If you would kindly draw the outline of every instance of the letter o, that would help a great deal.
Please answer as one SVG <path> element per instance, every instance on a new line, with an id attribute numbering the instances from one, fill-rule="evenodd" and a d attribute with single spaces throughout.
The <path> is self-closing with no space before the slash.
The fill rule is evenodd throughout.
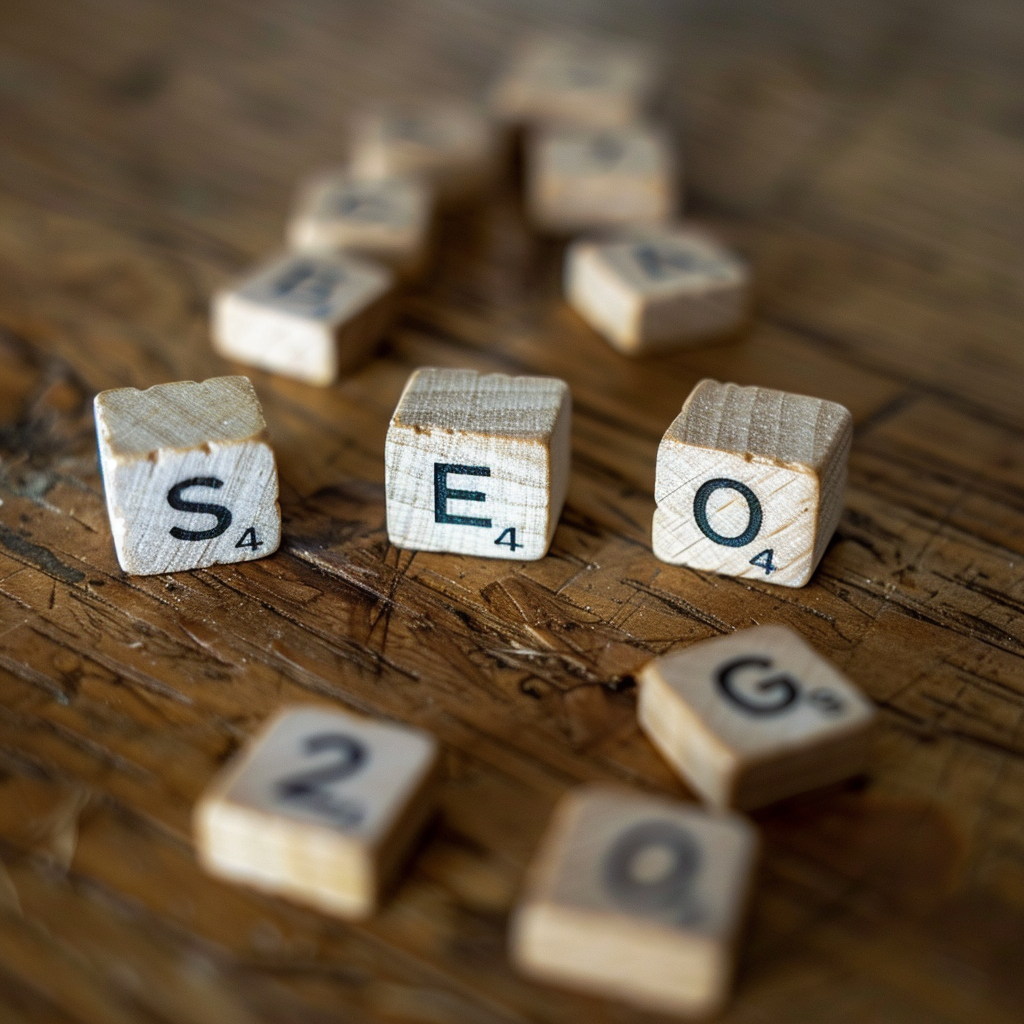
<path id="1" fill-rule="evenodd" d="M 761 528 L 763 517 L 761 503 L 752 490 L 741 482 L 726 478 L 714 478 L 703 483 L 697 491 L 694 500 L 694 515 L 698 526 L 704 535 L 713 542 L 720 545 L 737 548 L 746 546 L 756 538 Z M 748 523 L 743 532 L 736 536 L 728 537 L 719 533 L 710 525 L 707 514 L 707 505 L 710 498 L 715 492 L 722 489 L 734 490 L 743 497 L 748 507 Z"/>
<path id="2" fill-rule="evenodd" d="M 625 909 L 640 913 L 655 913 L 677 907 L 687 902 L 701 864 L 700 845 L 688 830 L 672 822 L 661 820 L 639 822 L 617 837 L 604 859 L 604 881 L 608 892 L 616 902 Z M 672 853 L 672 866 L 658 878 L 648 881 L 637 878 L 634 870 L 636 858 L 651 847 L 664 847 Z"/>

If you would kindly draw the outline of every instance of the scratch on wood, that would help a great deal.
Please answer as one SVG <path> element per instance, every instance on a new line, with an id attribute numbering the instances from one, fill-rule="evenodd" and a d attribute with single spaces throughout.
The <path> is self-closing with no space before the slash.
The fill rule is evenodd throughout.
<path id="1" fill-rule="evenodd" d="M 0 522 L 0 543 L 13 554 L 22 558 L 65 583 L 74 584 L 82 582 L 86 575 L 83 571 L 64 565 L 48 548 L 32 543 Z"/>

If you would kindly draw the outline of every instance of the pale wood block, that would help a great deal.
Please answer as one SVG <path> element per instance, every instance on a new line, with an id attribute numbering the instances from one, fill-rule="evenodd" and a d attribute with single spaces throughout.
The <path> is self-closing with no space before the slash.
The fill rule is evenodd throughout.
<path id="1" fill-rule="evenodd" d="M 262 558 L 278 549 L 281 530 L 277 469 L 259 402 L 250 381 L 242 376 L 213 378 L 201 383 L 187 381 L 158 385 L 144 391 L 126 387 L 99 393 L 94 402 L 99 455 L 110 522 L 118 561 L 124 571 L 136 575 L 165 573 Z"/>
<path id="2" fill-rule="evenodd" d="M 426 262 L 432 205 L 431 190 L 424 182 L 413 178 L 358 179 L 345 170 L 320 174 L 301 189 L 287 229 L 288 241 L 292 249 L 300 252 L 331 253 L 347 250 L 378 259 L 405 276 L 412 276 L 421 270 Z"/>
<path id="3" fill-rule="evenodd" d="M 632 355 L 695 344 L 735 329 L 745 317 L 750 280 L 746 265 L 706 231 L 691 227 L 677 226 L 629 237 L 602 241 L 579 239 L 568 248 L 565 269 L 565 290 L 568 301 L 599 332 L 621 352 Z"/>
<path id="4" fill-rule="evenodd" d="M 595 128 L 617 127 L 638 120 L 653 89 L 655 78 L 653 57 L 644 46 L 620 39 L 566 33 L 537 36 L 519 46 L 492 90 L 491 105 L 499 117 L 509 121 L 534 125 L 566 124 Z"/>
<path id="5" fill-rule="evenodd" d="M 401 548 L 523 560 L 539 559 L 547 552 L 564 502 L 569 478 L 571 398 L 567 384 L 555 378 L 478 374 L 475 370 L 418 369 L 408 381 L 389 426 L 385 448 L 387 524 L 390 543 Z"/>
<path id="6" fill-rule="evenodd" d="M 660 443 L 657 459 L 652 551 L 662 561 L 733 576 L 748 577 L 795 588 L 807 584 L 833 533 L 842 512 L 853 421 L 848 409 L 834 402 L 774 390 L 703 380 L 695 387 Z"/>
<path id="7" fill-rule="evenodd" d="M 670 145 L 661 132 L 640 125 L 600 130 L 557 128 L 536 130 L 527 138 L 527 206 L 532 220 L 540 229 L 558 233 L 633 225 L 656 225 L 669 221 L 678 211 L 677 173 Z"/>
<path id="8" fill-rule="evenodd" d="M 714 805 L 750 809 L 863 772 L 868 764 L 875 707 L 852 683 L 789 628 L 768 624 L 699 643 L 651 662 L 640 672 L 639 724 L 657 748 L 695 791 Z"/>
<path id="9" fill-rule="evenodd" d="M 365 719 L 345 712 L 300 706 L 281 712 L 211 784 L 195 807 L 194 824 L 199 855 L 205 867 L 213 874 L 311 905 L 324 912 L 347 918 L 363 918 L 373 913 L 416 836 L 434 809 L 433 793 L 439 757 L 435 738 L 418 730 Z"/>
<path id="10" fill-rule="evenodd" d="M 492 179 L 496 166 L 496 136 L 490 119 L 475 105 L 455 99 L 437 99 L 393 105 L 366 111 L 354 119 L 351 134 L 351 171 L 358 177 L 419 176 L 431 182 L 442 199 L 458 199 L 477 192 Z"/>
<path id="11" fill-rule="evenodd" d="M 327 385 L 363 360 L 388 325 L 393 311 L 391 292 L 395 279 L 390 269 L 348 253 L 297 253 L 271 259 L 238 283 L 219 292 L 214 298 L 212 326 L 214 349 L 227 358 L 317 385 Z"/>
<path id="12" fill-rule="evenodd" d="M 526 891 L 511 923 L 511 955 L 521 969 L 539 979 L 575 987 L 669 1013 L 706 1014 L 722 1007 L 731 985 L 736 947 L 759 846 L 754 828 L 740 816 L 709 813 L 697 807 L 614 788 L 587 786 L 570 793 L 559 805 L 529 873 Z"/>

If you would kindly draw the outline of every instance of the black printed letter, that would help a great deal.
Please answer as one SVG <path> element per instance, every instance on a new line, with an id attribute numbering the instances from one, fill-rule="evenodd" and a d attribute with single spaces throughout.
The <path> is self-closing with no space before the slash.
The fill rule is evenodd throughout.
<path id="1" fill-rule="evenodd" d="M 169 532 L 176 539 L 190 541 L 199 541 L 213 539 L 224 533 L 229 527 L 232 521 L 232 512 L 224 506 L 186 500 L 182 496 L 182 492 L 193 487 L 206 487 L 220 489 L 225 482 L 215 477 L 196 477 L 179 482 L 170 489 L 167 495 L 167 500 L 171 507 L 180 511 L 213 515 L 217 521 L 215 526 L 205 530 L 189 530 L 176 526 L 172 527 Z"/>
<path id="2" fill-rule="evenodd" d="M 435 522 L 439 523 L 490 528 L 492 524 L 490 518 L 464 516 L 449 514 L 447 510 L 448 499 L 482 502 L 486 501 L 486 494 L 481 492 L 456 489 L 449 489 L 447 485 L 447 475 L 452 474 L 490 477 L 491 472 L 488 466 L 471 466 L 455 464 L 435 463 L 434 467 L 435 501 Z"/>
<path id="3" fill-rule="evenodd" d="M 649 820 L 637 823 L 618 837 L 605 857 L 604 866 L 604 882 L 610 895 L 624 909 L 642 914 L 656 914 L 674 911 L 688 921 L 701 916 L 700 909 L 693 902 L 694 884 L 701 868 L 701 848 L 688 830 L 672 822 L 661 820 Z M 644 856 L 660 850 L 661 855 L 653 865 L 644 866 Z"/>
<path id="4" fill-rule="evenodd" d="M 760 502 L 752 490 L 741 482 L 725 478 L 715 478 L 707 481 L 697 490 L 694 501 L 694 515 L 698 526 L 705 536 L 716 544 L 732 547 L 744 547 L 756 538 L 762 525 L 762 510 Z M 713 493 L 721 489 L 734 490 L 744 498 L 748 506 L 748 524 L 742 533 L 732 537 L 720 535 L 710 524 L 707 513 L 708 502 Z"/>
<path id="5" fill-rule="evenodd" d="M 748 667 L 770 669 L 773 665 L 771 659 L 759 656 L 737 658 L 721 666 L 715 674 L 715 680 L 720 690 L 732 703 L 750 715 L 763 716 L 775 714 L 782 711 L 794 703 L 800 695 L 799 685 L 787 673 L 770 676 L 761 680 L 752 688 L 756 691 L 769 696 L 769 702 L 755 702 L 740 690 L 733 678 L 739 670 Z M 773 693 L 775 698 L 771 699 Z"/>

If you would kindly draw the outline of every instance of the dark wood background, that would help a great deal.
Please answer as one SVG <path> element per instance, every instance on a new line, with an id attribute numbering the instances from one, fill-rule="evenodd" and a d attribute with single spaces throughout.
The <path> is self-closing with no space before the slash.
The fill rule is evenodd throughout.
<path id="1" fill-rule="evenodd" d="M 456 1024 L 641 1021 L 643 1013 L 521 981 L 505 959 L 506 916 L 553 803 L 581 780 L 613 780 L 689 798 L 635 728 L 633 672 L 654 654 L 753 623 L 787 622 L 836 662 L 881 705 L 883 725 L 870 779 L 758 813 L 766 848 L 730 1022 L 1019 1022 L 1024 998 L 1024 394 L 1019 320 L 1024 309 L 1024 8 L 1014 0 L 901 0 L 672 3 L 256 0 L 6 0 L 0 8 L 0 1015 L 4 1022 L 244 1024 L 392 1021 Z M 664 48 L 667 110 L 686 150 L 690 209 L 746 251 L 757 270 L 757 318 L 739 343 L 635 363 L 618 356 L 559 301 L 560 247 L 527 231 L 511 187 L 445 224 L 436 275 L 408 298 L 376 361 L 326 391 L 253 373 L 281 468 L 285 542 L 272 559 L 168 577 L 125 577 L 116 564 L 97 471 L 90 398 L 96 390 L 236 372 L 211 354 L 206 321 L 212 289 L 278 245 L 296 177 L 342 156 L 344 119 L 358 101 L 431 88 L 479 97 L 511 36 L 545 17 L 631 32 Z M 355 927 L 208 878 L 196 867 L 189 809 L 212 775 L 272 710 L 293 702 L 325 702 L 428 727 L 444 742 L 448 772 L 441 815 L 393 898 L 375 921 Z M 805 392 L 846 403 L 857 423 L 846 512 L 814 582 L 800 591 L 715 577 L 657 563 L 648 549 L 656 444 L 693 384 L 703 375 Z M 405 377 L 422 363 L 562 376 L 575 392 L 572 487 L 549 557 L 527 564 L 394 551 L 384 533 L 382 440 Z"/>

